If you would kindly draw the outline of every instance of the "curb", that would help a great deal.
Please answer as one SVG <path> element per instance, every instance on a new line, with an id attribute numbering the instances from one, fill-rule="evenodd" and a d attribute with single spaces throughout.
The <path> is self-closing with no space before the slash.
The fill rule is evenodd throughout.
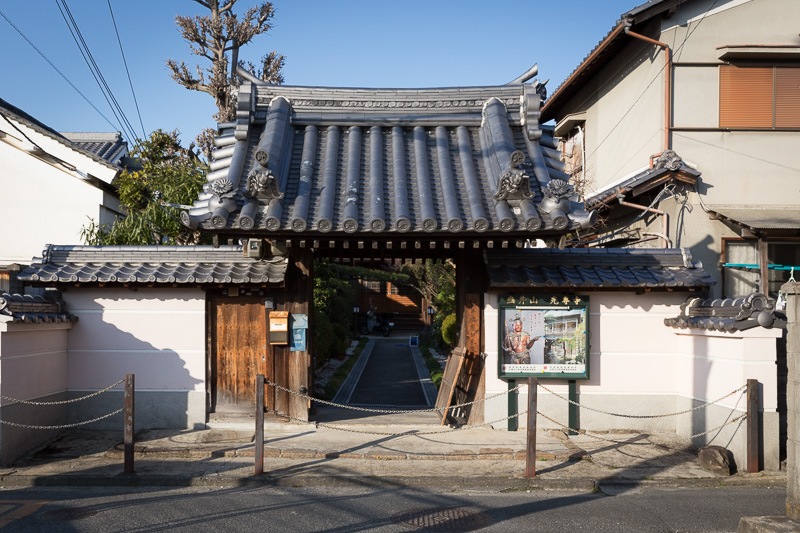
<path id="1" fill-rule="evenodd" d="M 248 487 L 277 487 L 300 488 L 305 487 L 440 488 L 446 487 L 450 490 L 486 490 L 502 492 L 507 491 L 537 490 L 592 492 L 602 492 L 603 487 L 656 488 L 660 487 L 683 488 L 719 488 L 743 486 L 760 487 L 786 485 L 786 475 L 767 475 L 756 477 L 737 477 L 709 479 L 694 479 L 672 478 L 640 480 L 616 478 L 588 479 L 539 478 L 527 479 L 522 475 L 509 478 L 442 476 L 324 476 L 305 475 L 276 477 L 268 475 L 239 477 L 219 475 L 177 475 L 121 474 L 103 477 L 59 474 L 46 476 L 12 475 L 0 476 L 0 485 L 4 487 L 26 488 L 39 487 L 210 487 L 225 488 Z"/>

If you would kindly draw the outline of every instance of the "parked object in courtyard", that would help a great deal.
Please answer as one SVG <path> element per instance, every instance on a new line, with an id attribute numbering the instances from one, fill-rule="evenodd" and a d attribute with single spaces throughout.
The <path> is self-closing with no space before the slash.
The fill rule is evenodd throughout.
<path id="1" fill-rule="evenodd" d="M 377 314 L 375 307 L 370 307 L 365 316 L 359 317 L 359 332 L 364 335 L 380 333 L 384 336 L 389 336 L 391 333 L 394 326 L 394 322 L 390 320 L 390 313 L 385 313 Z"/>

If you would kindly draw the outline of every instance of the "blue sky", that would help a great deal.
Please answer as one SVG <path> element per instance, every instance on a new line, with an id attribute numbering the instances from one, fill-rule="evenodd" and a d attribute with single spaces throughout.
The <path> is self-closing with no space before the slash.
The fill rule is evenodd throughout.
<path id="1" fill-rule="evenodd" d="M 550 79 L 547 87 L 551 93 L 610 30 L 621 14 L 640 4 L 643 0 L 573 0 L 569 3 L 538 0 L 451 1 L 275 0 L 274 28 L 241 50 L 240 57 L 254 62 L 273 49 L 286 56 L 285 83 L 293 85 L 367 87 L 427 87 L 495 85 L 507 83 L 538 62 L 540 80 Z M 93 109 L 4 19 L 0 17 L 0 46 L 3 50 L 0 97 L 59 131 L 115 131 L 120 129 L 69 32 L 55 0 L 30 0 L 22 2 L 0 2 L 0 10 L 109 120 Z M 203 14 L 201 6 L 189 0 L 139 1 L 110 0 L 131 76 L 145 132 L 178 129 L 186 145 L 202 128 L 213 127 L 214 100 L 204 93 L 187 90 L 170 79 L 164 63 L 166 59 L 185 60 L 188 65 L 208 65 L 192 54 L 173 23 L 175 15 Z M 109 12 L 108 0 L 70 0 L 66 1 L 106 81 L 140 136 L 142 131 Z M 256 4 L 256 0 L 238 0 L 237 11 Z"/>

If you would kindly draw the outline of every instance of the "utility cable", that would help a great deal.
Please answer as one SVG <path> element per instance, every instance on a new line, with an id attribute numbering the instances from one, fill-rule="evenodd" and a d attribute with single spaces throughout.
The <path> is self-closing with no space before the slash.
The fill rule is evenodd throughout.
<path id="1" fill-rule="evenodd" d="M 56 0 L 57 5 L 88 67 L 99 86 L 112 110 L 120 122 L 121 127 L 132 139 L 136 138 L 134 130 L 110 88 L 92 55 L 90 50 L 65 0 Z"/>
<path id="2" fill-rule="evenodd" d="M 53 62 L 48 59 L 41 51 L 1 10 L 0 12 L 0 16 L 5 19 L 8 23 L 48 64 L 97 112 L 111 127 L 116 128 L 117 126 L 113 124 L 105 114 L 96 106 L 69 80 L 64 73 L 55 66 Z"/>
<path id="3" fill-rule="evenodd" d="M 140 124 L 144 139 L 147 135 L 143 123 L 137 98 L 136 97 L 131 77 L 118 30 L 111 4 L 111 0 L 107 0 L 110 14 L 117 38 L 121 54 L 131 90 Z"/>

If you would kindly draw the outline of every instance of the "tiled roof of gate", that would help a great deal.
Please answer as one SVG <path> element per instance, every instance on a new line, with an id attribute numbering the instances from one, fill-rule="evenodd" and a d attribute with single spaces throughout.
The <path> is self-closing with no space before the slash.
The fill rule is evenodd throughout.
<path id="1" fill-rule="evenodd" d="M 184 225 L 219 231 L 290 236 L 370 232 L 374 237 L 402 234 L 449 235 L 461 233 L 560 233 L 576 227 L 590 225 L 595 219 L 576 202 L 562 204 L 563 213 L 541 209 L 546 186 L 552 179 L 567 180 L 551 130 L 538 125 L 540 97 L 535 84 L 518 83 L 504 86 L 436 89 L 344 89 L 280 86 L 252 83 L 240 86 L 236 122 L 221 125 L 205 191 L 181 217 Z M 502 175 L 512 166 L 511 155 L 520 150 L 526 159 L 523 169 L 530 178 L 530 199 L 494 199 Z M 255 195 L 250 176 L 264 170 L 259 161 L 264 161 L 277 186 L 271 195 Z"/>
<path id="2" fill-rule="evenodd" d="M 688 288 L 695 289 L 715 285 L 715 280 L 702 269 L 702 265 L 692 262 L 687 249 L 614 249 L 608 248 L 582 249 L 568 249 L 530 248 L 517 250 L 486 250 L 485 257 L 491 287 L 495 289 L 514 288 L 578 288 L 582 289 L 613 288 L 619 289 L 634 288 L 648 289 L 655 288 Z"/>
<path id="3" fill-rule="evenodd" d="M 49 245 L 44 251 L 43 258 L 39 258 L 18 276 L 19 280 L 43 283 L 110 283 L 199 285 L 204 284 L 251 284 L 278 283 L 283 282 L 288 262 L 284 256 L 271 259 L 256 259 L 243 257 L 242 246 L 221 246 L 217 248 L 210 246 L 61 246 Z"/>
<path id="4" fill-rule="evenodd" d="M 0 293 L 0 322 L 44 323 L 59 322 L 72 322 L 77 321 L 77 317 L 64 311 L 64 306 L 56 290 L 53 295 L 48 293 L 48 297 L 41 296 Z"/>

